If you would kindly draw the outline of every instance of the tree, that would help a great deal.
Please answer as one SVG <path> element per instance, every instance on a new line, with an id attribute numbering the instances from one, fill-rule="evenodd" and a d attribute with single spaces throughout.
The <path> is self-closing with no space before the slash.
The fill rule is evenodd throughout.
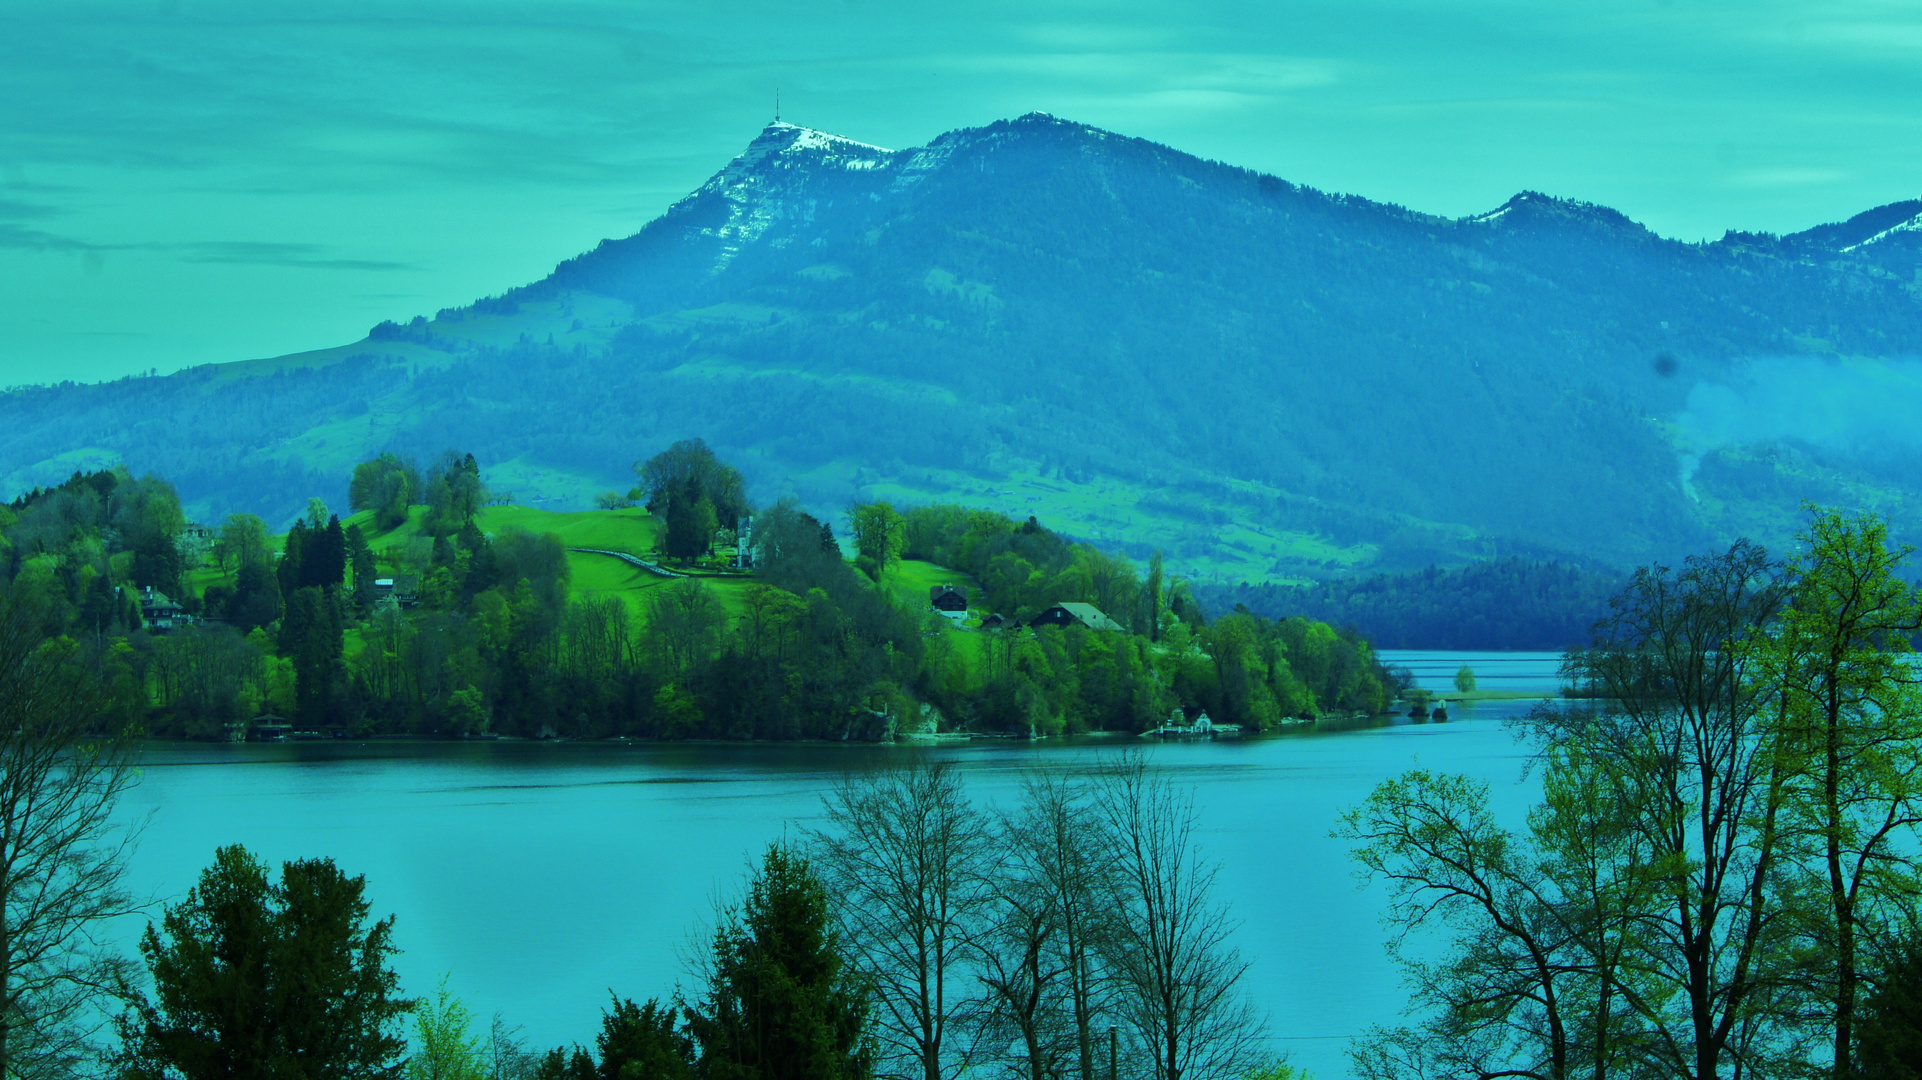
<path id="1" fill-rule="evenodd" d="M 1165 574 L 1163 553 L 1158 548 L 1151 552 L 1148 575 L 1141 594 L 1145 610 L 1143 620 L 1144 626 L 1142 631 L 1148 635 L 1151 641 L 1159 641 L 1160 627 L 1164 601 L 1163 583 Z"/>
<path id="2" fill-rule="evenodd" d="M 801 852 L 776 843 L 768 848 L 739 908 L 726 913 L 714 934 L 705 995 L 688 1013 L 688 1028 L 700 1049 L 700 1073 L 708 1080 L 868 1080 L 873 1074 L 873 1051 L 867 1030 L 868 1004 L 865 984 L 847 965 L 831 915 L 828 888 Z"/>
<path id="3" fill-rule="evenodd" d="M 1597 703 L 1540 708 L 1521 725 L 1542 770 L 1544 800 L 1521 837 L 1496 826 L 1479 781 L 1417 772 L 1383 784 L 1343 822 L 1365 869 L 1394 886 L 1394 916 L 1406 930 L 1432 922 L 1451 930 L 1450 949 L 1436 961 L 1403 960 L 1425 1018 L 1414 1028 L 1374 1031 L 1356 1050 L 1357 1071 L 1369 1078 L 1434 1075 L 1567 1077 L 1648 1074 L 1711 1080 L 1738 1066 L 1745 1075 L 1804 1068 L 1799 1018 L 1807 1013 L 1794 964 L 1795 936 L 1808 905 L 1784 874 L 1783 812 L 1788 773 L 1778 725 L 1783 699 L 1773 690 L 1757 635 L 1772 623 L 1785 594 L 1777 568 L 1761 550 L 1743 541 L 1721 555 L 1691 559 L 1679 572 L 1659 567 L 1640 571 L 1615 600 L 1591 647 L 1570 654 L 1563 675 Z"/>
<path id="4" fill-rule="evenodd" d="M 352 596 L 356 612 L 363 617 L 371 613 L 374 601 L 374 586 L 378 573 L 375 556 L 358 524 L 347 527 L 344 534 L 347 564 L 352 571 L 353 587 Z"/>
<path id="5" fill-rule="evenodd" d="M 906 521 L 887 501 L 853 505 L 848 512 L 849 522 L 855 536 L 857 552 L 872 564 L 872 575 L 878 580 L 892 562 L 899 560 L 906 541 Z"/>
<path id="6" fill-rule="evenodd" d="M 637 462 L 634 467 L 649 510 L 656 513 L 666 511 L 669 499 L 686 497 L 693 503 L 705 498 L 713 508 L 719 526 L 738 531 L 740 518 L 749 512 L 744 479 L 738 471 L 720 460 L 702 439 L 680 440 L 644 462 Z"/>
<path id="7" fill-rule="evenodd" d="M 1472 668 L 1464 663 L 1458 670 L 1454 677 L 1454 684 L 1458 692 L 1465 694 L 1475 692 L 1477 685 L 1476 677 Z"/>
<path id="8" fill-rule="evenodd" d="M 989 992 L 981 1033 L 991 1046 L 1021 1046 L 1021 1075 L 1030 1080 L 1070 1074 L 1094 1080 L 1099 1072 L 1095 1019 L 1105 1006 L 1105 977 L 1097 957 L 1110 917 L 1115 864 L 1107 851 L 1106 834 L 1081 784 L 1053 774 L 1035 773 L 1024 779 L 1024 799 L 1018 811 L 997 821 L 993 843 L 1005 854 L 996 868 L 983 928 L 971 939 L 980 979 Z"/>
<path id="9" fill-rule="evenodd" d="M 874 989 L 879 1008 L 878 1034 L 891 1056 L 907 1061 L 922 1080 L 945 1080 L 966 1063 L 949 1041 L 951 1030 L 974 1009 L 964 974 L 970 946 L 991 898 L 987 874 L 989 830 L 982 814 L 972 805 L 951 765 L 919 761 L 844 779 L 823 799 L 829 828 L 815 835 L 826 882 L 840 901 L 836 915 L 852 955 Z"/>
<path id="10" fill-rule="evenodd" d="M 95 945 L 107 921 L 134 910 L 120 883 L 131 837 L 112 817 L 119 797 L 135 779 L 131 761 L 137 733 L 108 728 L 102 674 L 67 641 L 44 641 L 40 629 L 43 613 L 0 586 L 0 1076 L 28 1078 L 69 1076 L 91 1051 L 95 1011 L 123 976 L 123 961 Z"/>
<path id="11" fill-rule="evenodd" d="M 238 845 L 218 849 L 214 862 L 180 903 L 167 907 L 159 926 L 149 925 L 139 943 L 154 983 L 154 1000 L 139 1002 L 123 1024 L 128 1078 L 180 1077 L 184 1080 L 277 1080 L 288 1077 L 340 1080 L 395 1078 L 401 1073 L 405 1043 L 393 1030 L 415 1003 L 395 997 L 398 979 L 390 967 L 392 917 L 368 925 L 364 878 L 346 876 L 328 859 L 285 862 L 278 883 L 270 883 L 266 867 Z"/>
<path id="12" fill-rule="evenodd" d="M 688 1080 L 695 1075 L 696 1066 L 693 1041 L 688 1029 L 677 1021 L 677 1008 L 652 999 L 639 1006 L 630 1000 L 616 999 L 604 1014 L 602 1029 L 595 1040 L 599 1056 L 598 1077 L 602 1080 Z"/>
<path id="13" fill-rule="evenodd" d="M 713 503 L 690 481 L 672 489 L 664 498 L 666 523 L 665 548 L 669 556 L 686 559 L 701 557 L 709 551 L 719 520 Z"/>
<path id="14" fill-rule="evenodd" d="M 405 1073 L 407 1080 L 486 1080 L 484 1047 L 481 1039 L 471 1033 L 472 1012 L 449 989 L 444 975 L 433 997 L 419 1003 L 415 1011 L 415 1052 L 408 1058 Z"/>
<path id="15" fill-rule="evenodd" d="M 647 609 L 646 629 L 666 671 L 675 676 L 685 676 L 711 657 L 727 618 L 726 612 L 711 590 L 694 578 L 682 578 L 655 588 Z"/>
<path id="16" fill-rule="evenodd" d="M 1922 942 L 1912 933 L 1895 942 L 1881 968 L 1874 973 L 1873 990 L 1867 994 L 1852 1030 L 1854 1041 L 1850 1060 L 1857 1076 L 1867 1080 L 1922 1080 Z"/>
<path id="17" fill-rule="evenodd" d="M 244 634 L 267 625 L 281 616 L 281 594 L 279 584 L 272 568 L 265 561 L 243 562 L 237 574 L 234 593 L 227 603 L 225 618 Z"/>
<path id="18" fill-rule="evenodd" d="M 1835 511 L 1816 511 L 1804 539 L 1808 547 L 1789 568 L 1795 584 L 1778 626 L 1763 646 L 1768 679 L 1781 685 L 1784 750 L 1790 760 L 1784 822 L 1811 873 L 1809 888 L 1824 898 L 1811 940 L 1827 969 L 1821 996 L 1832 1027 L 1833 1072 L 1838 1079 L 1853 1076 L 1850 1060 L 1864 936 L 1909 909 L 1921 890 L 1912 832 L 1922 820 L 1922 700 L 1909 661 L 1912 635 L 1922 628 L 1922 607 L 1915 588 L 1897 576 L 1908 550 L 1890 548 L 1886 526 L 1873 516 L 1847 517 Z"/>
<path id="19" fill-rule="evenodd" d="M 1056 926 L 1047 945 L 1062 967 L 1075 1064 L 1082 1080 L 1097 1080 L 1096 1017 L 1106 1009 L 1107 978 L 1101 962 L 1113 929 L 1116 871 L 1115 853 L 1087 786 L 1058 775 L 1032 774 L 1024 782 L 1024 803 L 1011 832 L 1018 838 L 1020 855 L 1014 865 L 1025 877 L 1045 887 Z"/>
<path id="20" fill-rule="evenodd" d="M 269 535 L 264 521 L 255 514 L 237 513 L 229 516 L 222 525 L 214 547 L 215 554 L 223 571 L 230 560 L 239 568 L 255 563 L 265 564 L 271 561 L 271 551 Z"/>
<path id="21" fill-rule="evenodd" d="M 358 464 L 353 471 L 349 489 L 351 510 L 373 512 L 375 528 L 381 530 L 391 529 L 406 520 L 408 505 L 419 501 L 425 489 L 414 463 L 386 451 L 374 459 Z"/>
<path id="22" fill-rule="evenodd" d="M 1115 982 L 1117 1012 L 1128 1022 L 1141 1053 L 1150 1059 L 1155 1080 L 1231 1080 L 1253 1065 L 1263 1035 L 1261 1023 L 1238 989 L 1247 966 L 1228 942 L 1234 926 L 1213 895 L 1214 867 L 1202 861 L 1193 841 L 1198 820 L 1191 795 L 1152 773 L 1138 754 L 1116 763 L 1098 779 L 1097 797 L 1115 853 L 1118 912 L 1104 941 L 1105 963 Z"/>

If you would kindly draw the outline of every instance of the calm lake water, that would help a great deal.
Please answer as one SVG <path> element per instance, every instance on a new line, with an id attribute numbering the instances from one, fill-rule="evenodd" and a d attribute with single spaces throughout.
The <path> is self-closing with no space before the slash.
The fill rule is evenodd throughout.
<path id="1" fill-rule="evenodd" d="M 126 809 L 151 816 L 132 863 L 132 883 L 140 894 L 171 901 L 185 892 L 220 844 L 242 843 L 269 862 L 322 855 L 367 878 L 374 913 L 395 915 L 404 990 L 416 995 L 430 991 L 443 974 L 482 1017 L 501 1011 L 538 1047 L 591 1039 L 609 991 L 638 999 L 669 994 L 684 977 L 686 955 L 702 946 L 715 904 L 739 891 L 748 865 L 769 841 L 818 825 L 821 796 L 842 773 L 922 753 L 956 761 L 983 803 L 1009 803 L 1027 767 L 1089 768 L 1134 738 L 1035 745 L 991 742 L 941 749 L 812 745 L 639 745 L 387 742 L 153 746 Z M 1531 794 L 1520 778 L 1524 757 L 1501 722 L 1533 704 L 1506 700 L 1456 707 L 1448 724 L 1408 723 L 1228 742 L 1147 744 L 1153 762 L 1194 787 L 1205 821 L 1203 844 L 1222 867 L 1218 887 L 1242 925 L 1237 944 L 1252 964 L 1246 988 L 1271 1019 L 1277 1045 L 1323 1080 L 1347 1075 L 1345 1041 L 1367 1024 L 1394 1020 L 1404 1000 L 1385 951 L 1380 887 L 1358 888 L 1344 844 L 1328 837 L 1340 810 L 1361 801 L 1376 782 L 1414 766 L 1475 774 L 1493 783 L 1504 816 L 1519 821 Z M 1448 690 L 1461 663 L 1474 667 L 1481 688 L 1553 693 L 1556 655 L 1391 652 L 1385 658 L 1411 667 L 1423 687 Z"/>

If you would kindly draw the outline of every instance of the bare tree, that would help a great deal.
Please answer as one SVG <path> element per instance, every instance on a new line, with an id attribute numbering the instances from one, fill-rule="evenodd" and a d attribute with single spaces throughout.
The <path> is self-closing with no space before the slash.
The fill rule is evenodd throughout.
<path id="1" fill-rule="evenodd" d="M 1065 981 L 1066 1021 L 1070 1024 L 1076 1070 L 1082 1080 L 1097 1080 L 1097 1023 L 1107 1004 L 1107 979 L 1100 960 L 1101 946 L 1112 929 L 1116 895 L 1116 852 L 1086 784 L 1058 773 L 1033 773 L 1024 782 L 1024 806 L 1014 825 L 1009 851 L 1020 851 L 1019 867 L 1047 890 L 1055 925 L 1048 947 L 1056 956 Z"/>
<path id="2" fill-rule="evenodd" d="M 984 815 L 971 804 L 954 769 L 944 764 L 921 762 L 845 778 L 824 800 L 830 828 L 816 835 L 822 873 L 836 899 L 836 914 L 852 956 L 873 987 L 878 1005 L 877 1032 L 893 1064 L 921 1080 L 942 1080 L 966 1067 L 966 1056 L 950 1037 L 977 1006 L 966 969 L 971 940 L 986 909 L 990 833 Z"/>
<path id="3" fill-rule="evenodd" d="M 131 835 L 112 819 L 117 799 L 132 781 L 130 737 L 100 730 L 105 714 L 99 683 L 69 642 L 44 640 L 37 613 L 10 594 L 0 593 L 0 1077 L 19 1078 L 69 1076 L 90 1053 L 104 1017 L 103 998 L 124 984 L 126 962 L 100 940 L 106 921 L 134 909 L 120 882 Z"/>
<path id="4" fill-rule="evenodd" d="M 1042 1080 L 1059 1074 L 1061 1061 L 1071 1056 L 1073 1028 L 1066 1021 L 1070 970 L 1061 944 L 1066 930 L 1062 905 L 1045 866 L 1046 845 L 1031 827 L 1032 802 L 1023 813 L 997 821 L 995 841 L 1005 855 L 998 868 L 980 932 L 973 939 L 976 966 L 987 995 L 979 1015 L 978 1039 L 992 1047 L 1021 1046 L 1021 1056 L 1010 1073 L 1026 1080 Z"/>
<path id="5" fill-rule="evenodd" d="M 1115 846 L 1118 915 L 1102 942 L 1105 962 L 1115 984 L 1117 1013 L 1129 1023 L 1156 1080 L 1223 1080 L 1238 1077 L 1254 1064 L 1263 1039 L 1263 1024 L 1238 989 L 1247 966 L 1228 942 L 1235 925 L 1212 894 L 1216 868 L 1202 860 L 1193 836 L 1199 820 L 1190 795 L 1149 770 L 1143 758 L 1133 754 L 1106 770 L 1099 779 L 1098 803 L 1106 819 L 1108 840 Z"/>

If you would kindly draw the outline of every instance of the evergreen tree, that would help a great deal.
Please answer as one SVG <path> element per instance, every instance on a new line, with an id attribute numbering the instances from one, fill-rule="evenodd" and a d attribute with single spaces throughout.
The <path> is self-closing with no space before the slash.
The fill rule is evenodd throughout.
<path id="1" fill-rule="evenodd" d="M 296 678 L 297 717 L 304 728 L 317 729 L 339 721 L 344 673 L 344 630 L 338 598 L 326 590 L 310 586 L 298 590 L 289 602 L 280 644 L 281 653 L 293 659 Z"/>
<path id="2" fill-rule="evenodd" d="M 280 617 L 281 593 L 278 581 L 271 567 L 265 561 L 250 561 L 242 564 L 237 575 L 234 593 L 226 605 L 226 619 L 244 634 L 271 623 Z"/>
<path id="3" fill-rule="evenodd" d="M 374 601 L 373 590 L 378 571 L 375 556 L 357 524 L 346 529 L 343 537 L 346 549 L 347 561 L 352 573 L 352 597 L 356 612 L 364 618 L 371 610 Z"/>
<path id="4" fill-rule="evenodd" d="M 286 536 L 282 557 L 275 569 L 280 594 L 284 597 L 290 597 L 305 584 L 303 563 L 310 535 L 304 521 L 296 521 Z"/>
<path id="5" fill-rule="evenodd" d="M 278 883 L 270 883 L 267 868 L 239 845 L 221 848 L 194 888 L 141 936 L 140 949 L 154 980 L 155 999 L 139 1001 L 123 1023 L 124 1076 L 131 1080 L 179 1077 L 188 1080 L 372 1080 L 397 1076 L 406 1044 L 392 1030 L 414 1003 L 397 998 L 398 978 L 390 968 L 392 917 L 368 925 L 363 877 L 346 877 L 329 859 L 285 862 Z"/>
<path id="6" fill-rule="evenodd" d="M 865 988 L 847 967 L 831 923 L 827 891 L 802 853 L 774 843 L 751 881 L 745 903 L 715 932 L 707 997 L 689 1013 L 689 1028 L 701 1050 L 700 1068 L 707 1080 L 867 1080 L 873 1075 L 873 1049 L 866 1031 L 868 1004 Z"/>
<path id="7" fill-rule="evenodd" d="M 1875 990 L 1866 997 L 1854 1032 L 1855 1068 L 1863 1080 L 1922 1080 L 1922 940 L 1911 938 L 1900 943 L 1876 981 Z"/>
<path id="8" fill-rule="evenodd" d="M 330 517 L 325 527 L 307 532 L 299 573 L 302 587 L 337 588 L 344 581 L 347 555 L 344 533 L 337 517 Z"/>

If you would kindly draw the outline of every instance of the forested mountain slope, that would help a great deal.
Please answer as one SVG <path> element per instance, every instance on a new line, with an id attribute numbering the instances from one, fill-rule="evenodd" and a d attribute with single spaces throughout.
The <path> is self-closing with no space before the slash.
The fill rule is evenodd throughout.
<path id="1" fill-rule="evenodd" d="M 1899 420 L 1853 427 L 1851 409 L 1922 401 L 1921 203 L 1900 203 L 1786 238 L 1736 232 L 1711 245 L 1666 241 L 1610 209 L 1525 192 L 1490 213 L 1452 220 L 1313 189 L 1035 113 L 893 152 L 781 123 L 662 218 L 562 265 L 547 279 L 433 318 L 378 326 L 366 341 L 321 352 L 100 385 L 24 389 L 0 396 L 0 488 L 21 489 L 109 459 L 165 472 L 205 515 L 246 508 L 285 520 L 313 493 L 333 499 L 347 465 L 388 447 L 426 455 L 459 444 L 487 464 L 489 483 L 525 501 L 580 506 L 598 489 L 627 486 L 627 465 L 680 437 L 700 436 L 742 465 L 760 498 L 792 493 L 828 513 L 854 496 L 1024 506 L 1054 527 L 1140 552 L 1163 546 L 1178 570 L 1237 578 L 1302 578 L 1498 555 L 1576 555 L 1614 566 L 1691 551 L 1741 533 L 1779 542 L 1794 528 L 1801 499 L 1877 507 L 1908 537 L 1922 524 L 1922 449 Z"/>

